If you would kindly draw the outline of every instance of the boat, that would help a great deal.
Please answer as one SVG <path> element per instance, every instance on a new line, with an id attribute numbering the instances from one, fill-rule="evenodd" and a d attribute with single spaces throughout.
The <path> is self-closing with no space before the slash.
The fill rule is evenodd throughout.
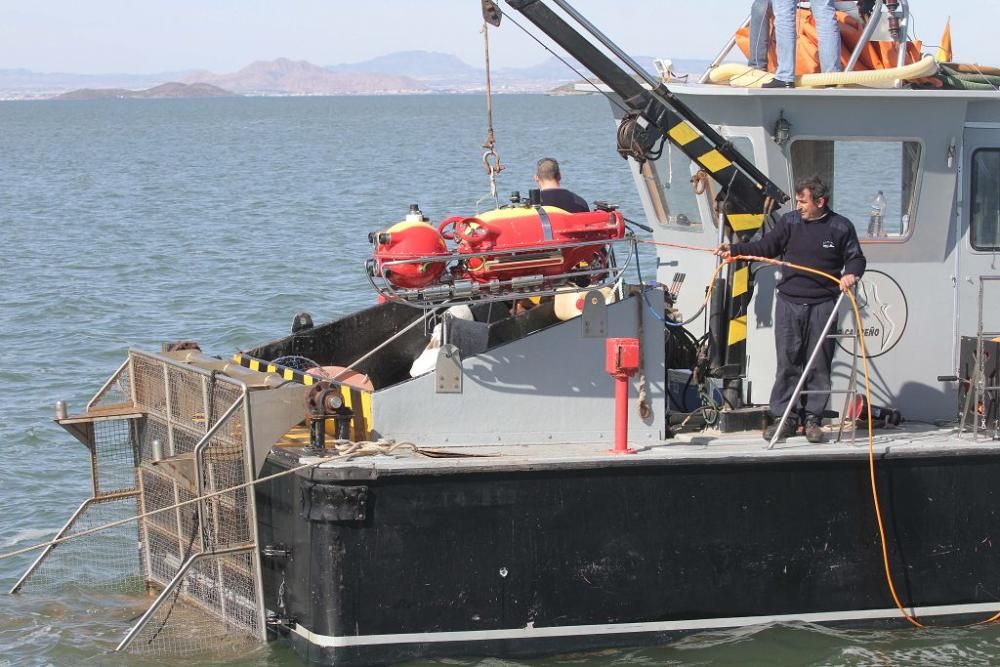
<path id="1" fill-rule="evenodd" d="M 11 591 L 28 594 L 52 571 L 73 572 L 72 557 L 96 560 L 156 596 L 117 648 L 154 657 L 242 647 L 270 639 L 289 643 L 308 665 L 370 665 L 433 657 L 537 655 L 668 642 L 688 632 L 780 622 L 927 626 L 997 620 L 1000 567 L 995 481 L 1000 471 L 998 300 L 1000 235 L 1000 95 L 996 91 L 911 86 L 767 89 L 654 80 L 564 0 L 508 0 L 508 4 L 587 67 L 602 83 L 643 207 L 642 217 L 601 203 L 589 214 L 568 214 L 517 198 L 479 216 L 469 212 L 431 225 L 415 205 L 394 227 L 374 231 L 365 274 L 380 302 L 325 324 L 298 313 L 287 335 L 231 355 L 213 356 L 191 341 L 168 341 L 159 352 L 132 350 L 78 415 L 57 404 L 56 420 L 92 453 L 93 491 Z M 792 182 L 802 174 L 818 174 L 833 186 L 833 207 L 858 223 L 869 268 L 857 288 L 858 318 L 846 299 L 828 331 L 839 340 L 827 443 L 766 442 L 759 437 L 775 367 L 772 324 L 777 266 L 746 258 L 726 264 L 707 251 L 726 239 L 754 238 L 787 206 Z M 878 2 L 872 20 L 906 28 L 907 2 Z M 657 266 L 640 266 L 637 244 L 656 243 Z M 651 228 L 651 239 L 628 229 Z"/>

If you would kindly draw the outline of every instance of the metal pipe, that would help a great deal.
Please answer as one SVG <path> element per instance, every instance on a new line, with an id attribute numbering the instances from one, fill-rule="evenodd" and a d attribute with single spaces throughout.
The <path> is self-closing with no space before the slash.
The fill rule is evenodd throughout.
<path id="1" fill-rule="evenodd" d="M 884 0 L 876 0 L 868 21 L 847 64 L 844 69 L 845 73 L 853 70 L 860 57 L 861 54 L 868 43 L 881 20 L 881 14 L 884 3 Z"/>
<path id="2" fill-rule="evenodd" d="M 207 519 L 208 515 L 205 498 L 201 498 L 204 494 L 204 466 L 202 460 L 204 451 L 215 434 L 234 412 L 246 402 L 247 392 L 247 387 L 243 384 L 241 395 L 220 417 L 195 446 L 193 450 L 193 457 L 195 465 L 196 488 L 197 496 L 202 499 L 198 502 L 199 523 L 201 538 L 201 546 L 203 551 L 210 551 L 206 537 L 208 533 Z M 249 424 L 244 424 L 244 430 L 249 430 Z"/>
<path id="3" fill-rule="evenodd" d="M 163 603 L 178 585 L 192 565 L 201 558 L 228 555 L 253 550 L 255 546 L 225 549 L 212 553 L 204 553 L 194 554 L 180 567 L 175 575 L 134 626 L 128 632 L 124 638 L 113 651 L 120 652 L 127 648 Z"/>
<path id="4" fill-rule="evenodd" d="M 793 406 L 800 394 L 805 381 L 817 358 L 822 347 L 826 340 L 827 334 L 832 324 L 835 320 L 839 312 L 839 307 L 844 297 L 845 293 L 841 292 L 828 319 L 809 359 L 804 369 L 785 409 L 777 429 L 767 447 L 767 449 L 771 450 L 781 436 L 785 424 Z"/>
<path id="5" fill-rule="evenodd" d="M 86 405 L 85 411 L 89 411 L 97 402 L 111 385 L 111 384 L 117 380 L 120 374 L 128 365 L 130 361 L 130 357 L 126 359 L 94 395 Z"/>
<path id="6" fill-rule="evenodd" d="M 736 44 L 736 33 L 734 32 L 725 46 L 715 57 L 699 79 L 697 83 L 706 83 L 709 79 L 711 70 L 718 66 L 721 62 L 731 51 Z M 749 25 L 752 17 L 751 13 L 744 21 L 741 25 L 740 29 Z"/>
<path id="7" fill-rule="evenodd" d="M 266 612 L 264 608 L 264 594 L 263 590 L 261 566 L 258 549 L 259 540 L 255 497 L 251 492 L 248 496 L 248 514 L 247 518 L 251 540 L 255 547 L 251 552 L 251 567 L 255 575 L 254 579 L 256 607 L 258 626 L 258 638 L 262 641 L 266 640 Z M 251 401 L 245 399 L 243 413 L 244 423 L 248 426 L 243 429 L 247 454 L 245 469 L 246 481 L 253 480 L 256 471 L 255 450 L 253 436 L 253 429 L 249 427 L 252 422 Z"/>
<path id="8" fill-rule="evenodd" d="M 909 12 L 907 0 L 899 0 L 902 17 L 902 21 L 904 28 L 898 43 L 897 67 L 901 67 L 905 65 L 907 53 L 907 48 L 909 40 Z M 901 88 L 904 83 L 902 79 L 897 79 L 895 83 L 895 88 Z"/>
<path id="9" fill-rule="evenodd" d="M 610 453 L 615 454 L 635 454 L 636 450 L 628 447 L 628 414 L 629 380 L 637 371 L 639 367 L 639 358 L 640 342 L 638 338 L 607 338 L 605 348 L 605 369 L 611 376 L 615 385 L 615 408 L 614 445 Z"/>
<path id="10" fill-rule="evenodd" d="M 983 366 L 983 344 L 984 330 L 983 317 L 985 282 L 1000 281 L 1000 276 L 994 275 L 980 275 L 977 302 L 977 344 L 972 377 L 963 408 L 959 431 L 959 438 L 964 430 L 965 421 L 971 407 L 973 414 L 973 441 L 978 440 L 978 425 L 979 421 L 978 408 L 985 386 L 985 370 Z"/>

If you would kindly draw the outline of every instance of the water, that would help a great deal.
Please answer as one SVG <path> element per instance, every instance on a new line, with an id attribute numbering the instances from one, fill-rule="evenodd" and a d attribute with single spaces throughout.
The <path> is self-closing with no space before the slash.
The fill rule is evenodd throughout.
<path id="1" fill-rule="evenodd" d="M 485 103 L 479 96 L 386 97 L 0 103 L 0 326 L 0 553 L 48 538 L 89 493 L 89 462 L 84 448 L 51 421 L 53 402 L 62 398 L 78 411 L 121 361 L 128 346 L 156 351 L 163 340 L 194 338 L 211 354 L 224 354 L 286 334 L 294 313 L 307 309 L 322 322 L 374 301 L 362 273 L 369 231 L 399 220 L 415 201 L 433 219 L 476 210 L 476 201 L 489 193 L 480 148 L 486 134 Z M 665 648 L 605 651 L 523 664 L 872 665 L 988 665 L 1000 662 L 1000 634 L 993 628 L 931 631 L 838 631 L 802 625 L 702 633 Z M 588 198 L 620 202 L 627 215 L 640 213 L 628 169 L 616 154 L 608 104 L 600 97 L 499 96 L 495 103 L 497 149 L 508 168 L 500 175 L 500 193 L 529 189 L 535 159 L 549 154 L 563 162 L 564 184 Z M 55 597 L 0 595 L 0 665 L 145 665 L 153 662 L 108 654 L 145 601 L 74 587 Z M 275 644 L 228 662 L 208 657 L 200 665 L 299 665 L 290 650 Z M 6 591 L 32 559 L 26 556 L 0 561 L 0 587 Z"/>

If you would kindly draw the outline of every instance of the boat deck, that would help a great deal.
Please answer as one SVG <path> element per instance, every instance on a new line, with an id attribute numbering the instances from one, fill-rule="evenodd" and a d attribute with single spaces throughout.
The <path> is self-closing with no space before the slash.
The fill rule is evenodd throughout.
<path id="1" fill-rule="evenodd" d="M 319 464 L 317 469 L 357 477 L 374 477 L 405 474 L 452 474 L 464 472 L 508 472 L 518 470 L 558 470 L 647 465 L 680 465 L 696 463 L 730 463 L 824 459 L 858 460 L 868 457 L 868 443 L 865 431 L 859 430 L 853 443 L 847 431 L 842 441 L 835 442 L 836 430 L 827 428 L 827 442 L 812 445 L 801 435 L 778 442 L 772 450 L 758 432 L 724 433 L 711 430 L 680 434 L 671 440 L 653 445 L 636 447 L 635 454 L 617 455 L 610 453 L 611 443 L 603 442 L 581 444 L 553 443 L 522 445 L 475 445 L 423 448 L 416 442 L 417 451 L 402 447 L 389 454 L 374 452 Z M 878 459 L 952 455 L 1000 455 L 1000 442 L 980 433 L 977 441 L 968 432 L 959 437 L 957 425 L 937 426 L 932 424 L 909 422 L 896 427 L 875 429 L 874 450 Z M 305 450 L 309 431 L 299 426 L 284 438 L 275 452 L 287 465 L 306 464 L 322 459 Z"/>

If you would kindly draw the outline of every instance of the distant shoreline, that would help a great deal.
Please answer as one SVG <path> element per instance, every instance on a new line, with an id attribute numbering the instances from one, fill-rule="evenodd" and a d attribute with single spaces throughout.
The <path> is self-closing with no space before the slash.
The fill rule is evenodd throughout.
<path id="1" fill-rule="evenodd" d="M 446 91 L 433 90 L 421 92 L 334 93 L 310 94 L 282 94 L 272 93 L 250 94 L 235 94 L 227 96 L 208 97 L 204 96 L 153 97 L 117 96 L 109 95 L 84 98 L 69 98 L 52 95 L 32 97 L 0 97 L 0 102 L 76 102 L 119 101 L 123 102 L 177 100 L 246 99 L 338 98 L 390 97 L 474 96 L 483 95 L 486 91 Z M 524 90 L 526 91 L 493 91 L 493 96 L 518 96 L 571 97 L 598 95 L 596 91 L 592 93 L 580 92 L 567 94 L 547 91 Z"/>

